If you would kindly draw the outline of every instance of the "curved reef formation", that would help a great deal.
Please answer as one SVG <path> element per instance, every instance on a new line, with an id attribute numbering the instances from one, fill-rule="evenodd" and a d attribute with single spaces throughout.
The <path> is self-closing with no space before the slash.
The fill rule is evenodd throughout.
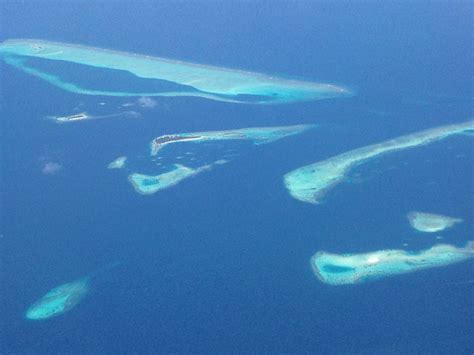
<path id="1" fill-rule="evenodd" d="M 334 85 L 287 79 L 251 72 L 204 65 L 181 61 L 135 54 L 85 46 L 39 40 L 20 39 L 16 40 L 8 40 L 0 44 L 0 54 L 6 62 L 43 79 L 65 90 L 79 93 L 97 95 L 130 96 L 196 96 L 215 100 L 245 103 L 281 103 L 308 100 L 317 100 L 351 95 L 350 90 Z M 27 61 L 32 58 L 81 64 L 92 67 L 124 71 L 131 73 L 140 78 L 160 80 L 164 82 L 174 83 L 172 90 L 160 92 L 146 92 L 136 93 L 102 90 L 89 90 L 63 80 L 58 77 L 34 68 Z M 175 83 L 179 86 L 177 91 Z"/>
<path id="2" fill-rule="evenodd" d="M 422 232 L 433 233 L 441 231 L 450 228 L 455 224 L 463 222 L 463 219 L 441 215 L 421 212 L 413 211 L 409 213 L 408 212 L 407 217 L 411 226 L 415 229 Z"/>
<path id="3" fill-rule="evenodd" d="M 343 181 L 348 173 L 353 167 L 364 163 L 380 155 L 429 144 L 446 138 L 453 135 L 474 131 L 474 121 L 471 120 L 466 122 L 438 127 L 399 137 L 376 144 L 349 151 L 322 161 L 302 167 L 288 173 L 284 177 L 284 183 L 290 194 L 296 199 L 301 201 L 315 204 L 320 203 L 325 194 L 332 188 Z"/>
<path id="4" fill-rule="evenodd" d="M 173 170 L 159 175 L 154 176 L 136 173 L 130 174 L 128 178 L 130 182 L 138 193 L 146 195 L 153 194 L 160 190 L 169 188 L 177 184 L 186 179 L 196 175 L 211 168 L 213 164 L 209 164 L 195 169 L 178 164 L 175 164 Z"/>
<path id="5" fill-rule="evenodd" d="M 120 156 L 110 163 L 107 165 L 108 169 L 120 169 L 124 168 L 127 160 L 127 157 L 125 156 Z"/>
<path id="6" fill-rule="evenodd" d="M 167 145 L 176 143 L 197 142 L 224 140 L 249 140 L 258 145 L 272 142 L 288 136 L 299 134 L 317 126 L 313 125 L 296 125 L 292 126 L 262 127 L 255 127 L 231 130 L 188 133 L 181 133 L 161 136 L 154 139 L 150 144 L 150 153 L 152 156 L 157 155 L 157 153 Z"/>
<path id="7" fill-rule="evenodd" d="M 409 273 L 419 270 L 444 266 L 463 261 L 468 259 L 474 257 L 474 241 L 469 241 L 466 246 L 460 248 L 446 244 L 439 244 L 425 250 L 417 252 L 411 252 L 403 250 L 382 250 L 368 253 L 358 254 L 335 254 L 324 252 L 318 252 L 311 259 L 311 265 L 314 272 L 319 279 L 323 282 L 332 285 L 354 284 L 400 274 Z"/>

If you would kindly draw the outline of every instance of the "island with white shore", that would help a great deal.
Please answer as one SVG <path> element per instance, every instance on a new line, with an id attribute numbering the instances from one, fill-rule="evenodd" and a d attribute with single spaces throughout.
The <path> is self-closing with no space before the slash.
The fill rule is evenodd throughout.
<path id="1" fill-rule="evenodd" d="M 474 120 L 470 120 L 465 122 L 437 127 L 395 138 L 379 143 L 356 149 L 334 156 L 325 160 L 301 167 L 288 173 L 284 177 L 284 184 L 291 196 L 300 201 L 315 204 L 320 203 L 330 189 L 343 182 L 351 169 L 381 155 L 429 144 L 456 135 L 474 131 Z"/>
<path id="2" fill-rule="evenodd" d="M 187 133 L 181 133 L 164 135 L 156 138 L 150 143 L 150 153 L 152 156 L 157 155 L 159 151 L 169 144 L 193 142 L 219 141 L 228 140 L 248 140 L 257 145 L 269 143 L 288 136 L 299 134 L 316 127 L 316 125 L 306 124 L 300 124 L 302 125 L 267 127 L 254 127 L 220 131 L 214 131 Z"/>
<path id="3" fill-rule="evenodd" d="M 422 232 L 431 233 L 439 232 L 444 230 L 450 228 L 456 224 L 463 222 L 463 219 L 436 214 L 414 211 L 407 213 L 407 217 L 411 226 L 415 229 Z"/>
<path id="4" fill-rule="evenodd" d="M 419 270 L 445 266 L 467 260 L 474 257 L 474 241 L 470 241 L 463 247 L 458 247 L 447 244 L 438 244 L 428 249 L 416 252 L 401 250 L 381 250 L 367 253 L 355 254 L 335 254 L 322 251 L 315 254 L 310 261 L 312 269 L 315 274 L 321 281 L 330 285 L 337 285 L 354 284 L 417 271 Z"/>
<path id="5" fill-rule="evenodd" d="M 81 113 L 63 116 L 48 116 L 47 118 L 52 120 L 58 123 L 63 123 L 79 121 L 88 120 L 92 118 L 93 117 L 89 115 L 85 112 L 81 112 Z"/>

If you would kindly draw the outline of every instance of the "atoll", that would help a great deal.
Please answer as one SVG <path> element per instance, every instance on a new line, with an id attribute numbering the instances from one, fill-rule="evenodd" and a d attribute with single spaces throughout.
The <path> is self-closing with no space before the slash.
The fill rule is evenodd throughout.
<path id="1" fill-rule="evenodd" d="M 222 101 L 245 103 L 283 103 L 296 101 L 313 100 L 348 96 L 352 94 L 348 89 L 330 84 L 318 83 L 287 79 L 251 72 L 204 65 L 181 61 L 85 46 L 39 40 L 20 39 L 6 41 L 0 44 L 0 56 L 8 63 L 30 74 L 35 75 L 62 89 L 77 93 L 95 95 L 130 96 L 193 96 Z M 63 80 L 57 76 L 35 68 L 27 61 L 32 58 L 80 64 L 92 67 L 124 71 L 131 73 L 140 78 L 166 81 L 174 84 L 169 91 L 155 92 L 124 92 L 108 90 L 95 90 L 83 88 L 75 84 Z"/>
<path id="2" fill-rule="evenodd" d="M 470 241 L 465 246 L 460 248 L 446 244 L 438 244 L 428 249 L 417 252 L 413 252 L 402 250 L 382 250 L 368 253 L 356 254 L 334 254 L 326 252 L 318 252 L 311 259 L 311 267 L 318 278 L 323 282 L 332 285 L 354 284 L 400 274 L 409 273 L 419 270 L 445 266 L 463 261 L 474 257 L 474 242 Z"/>

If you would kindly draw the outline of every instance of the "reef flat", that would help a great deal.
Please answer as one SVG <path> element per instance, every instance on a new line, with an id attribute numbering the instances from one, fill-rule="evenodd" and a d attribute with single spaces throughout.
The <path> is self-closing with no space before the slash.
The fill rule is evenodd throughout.
<path id="1" fill-rule="evenodd" d="M 167 145 L 176 143 L 197 142 L 220 140 L 249 140 L 258 145 L 272 142 L 288 136 L 299 134 L 305 131 L 317 127 L 314 125 L 295 125 L 291 126 L 263 127 L 242 128 L 241 129 L 218 131 L 199 132 L 189 133 L 181 133 L 161 136 L 154 139 L 150 144 L 150 153 L 152 156 L 156 154 Z"/>
<path id="2" fill-rule="evenodd" d="M 352 95 L 350 90 L 336 85 L 288 79 L 252 72 L 205 65 L 175 60 L 72 44 L 29 39 L 6 40 L 0 44 L 0 55 L 7 63 L 43 79 L 60 88 L 77 93 L 96 95 L 131 96 L 193 96 L 216 100 L 243 103 L 282 103 L 299 101 L 316 100 L 348 96 Z M 102 68 L 129 72 L 140 78 L 161 80 L 180 85 L 180 90 L 134 93 L 103 90 L 90 90 L 66 81 L 49 73 L 36 69 L 26 62 L 30 58 L 37 58 L 52 61 L 59 61 L 79 64 L 97 68 Z"/>
<path id="3" fill-rule="evenodd" d="M 125 156 L 120 156 L 110 163 L 108 164 L 107 168 L 110 169 L 121 169 L 125 166 L 127 159 L 127 157 Z"/>
<path id="4" fill-rule="evenodd" d="M 411 226 L 415 229 L 422 232 L 432 233 L 442 231 L 446 229 L 450 228 L 455 224 L 463 222 L 463 219 L 441 215 L 436 214 L 413 211 L 409 213 L 408 212 L 407 217 Z"/>
<path id="5" fill-rule="evenodd" d="M 380 155 L 425 145 L 444 139 L 453 135 L 474 131 L 474 119 L 466 122 L 433 128 L 388 140 L 383 142 L 349 151 L 322 161 L 317 162 L 297 169 L 288 173 L 284 177 L 284 183 L 291 196 L 298 200 L 314 204 L 320 203 L 329 190 L 344 180 L 350 169 Z"/>
<path id="6" fill-rule="evenodd" d="M 88 292 L 89 290 L 89 283 L 90 277 L 85 277 L 76 281 L 64 284 L 52 289 L 30 307 L 28 309 L 26 313 L 26 318 L 32 320 L 38 320 L 50 318 L 61 314 L 68 311 L 77 305 Z"/>
<path id="7" fill-rule="evenodd" d="M 400 274 L 409 273 L 420 270 L 445 266 L 463 261 L 474 257 L 474 242 L 470 241 L 465 246 L 460 248 L 446 244 L 438 244 L 428 249 L 417 252 L 413 252 L 402 250 L 382 250 L 368 253 L 358 254 L 335 254 L 324 252 L 318 252 L 311 259 L 311 267 L 318 278 L 323 282 L 332 285 L 354 284 Z"/>
<path id="8" fill-rule="evenodd" d="M 136 191 L 141 194 L 146 195 L 154 194 L 158 191 L 169 188 L 179 183 L 185 179 L 189 178 L 211 168 L 212 164 L 205 165 L 195 169 L 179 164 L 174 164 L 173 170 L 165 173 L 154 176 L 137 173 L 133 173 L 129 175 L 128 179 Z"/>

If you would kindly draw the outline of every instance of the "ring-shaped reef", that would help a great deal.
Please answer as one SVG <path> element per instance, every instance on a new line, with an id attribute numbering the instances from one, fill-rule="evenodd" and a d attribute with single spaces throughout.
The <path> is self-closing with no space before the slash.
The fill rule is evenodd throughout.
<path id="1" fill-rule="evenodd" d="M 8 63 L 26 72 L 37 76 L 62 89 L 78 93 L 96 95 L 133 96 L 196 96 L 215 100 L 245 103 L 281 103 L 316 100 L 349 96 L 353 93 L 346 88 L 330 84 L 312 82 L 288 79 L 252 72 L 199 64 L 163 58 L 110 50 L 87 46 L 41 40 L 23 39 L 11 39 L 0 44 L 0 56 Z M 173 84 L 173 89 L 156 92 L 135 92 L 100 90 L 90 90 L 63 80 L 57 76 L 35 69 L 28 63 L 32 58 L 58 62 L 66 62 L 93 67 L 127 72 L 144 79 L 154 79 Z M 176 83 L 181 90 L 176 90 Z"/>

